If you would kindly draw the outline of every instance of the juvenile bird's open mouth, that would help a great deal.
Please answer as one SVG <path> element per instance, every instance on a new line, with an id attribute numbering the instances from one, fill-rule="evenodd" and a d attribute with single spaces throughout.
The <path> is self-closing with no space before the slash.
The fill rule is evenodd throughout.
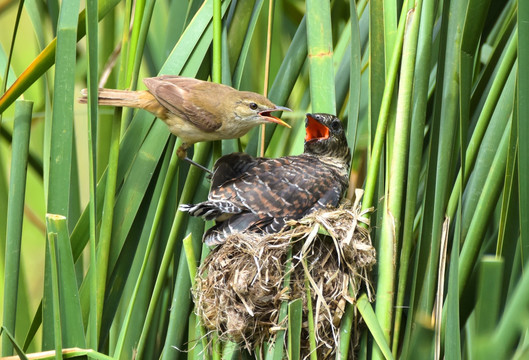
<path id="1" fill-rule="evenodd" d="M 329 138 L 329 130 L 326 126 L 322 124 L 311 115 L 313 114 L 306 114 L 306 131 L 305 142 L 317 141 Z"/>
<path id="2" fill-rule="evenodd" d="M 274 107 L 276 108 L 269 109 L 259 112 L 259 115 L 268 121 L 273 122 L 291 129 L 291 126 L 282 120 L 276 117 L 271 115 L 272 112 L 279 111 L 291 111 L 291 109 L 285 107 L 279 106 Z"/>

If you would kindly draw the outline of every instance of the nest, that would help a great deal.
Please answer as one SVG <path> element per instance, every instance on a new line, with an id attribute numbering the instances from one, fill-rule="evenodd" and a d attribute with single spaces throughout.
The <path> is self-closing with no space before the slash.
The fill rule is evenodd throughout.
<path id="1" fill-rule="evenodd" d="M 364 286 L 369 296 L 371 292 L 368 275 L 375 262 L 375 251 L 369 238 L 369 223 L 357 200 L 355 204 L 343 204 L 338 208 L 319 210 L 300 220 L 289 223 L 291 227 L 279 233 L 264 236 L 251 233 L 234 234 L 209 254 L 199 270 L 193 292 L 197 313 L 206 329 L 217 331 L 220 339 L 236 342 L 250 351 L 276 336 L 278 330 L 285 330 L 288 324 L 279 322 L 279 311 L 282 301 L 303 300 L 302 354 L 309 354 L 307 297 L 310 292 L 318 357 L 325 358 L 334 355 L 338 342 L 338 328 L 347 302 L 353 303 L 360 288 Z M 352 337 L 353 345 L 358 341 L 355 330 Z M 323 228 L 328 235 L 321 234 Z M 311 289 L 307 292 L 306 283 Z M 358 324 L 356 314 L 354 323 Z"/>

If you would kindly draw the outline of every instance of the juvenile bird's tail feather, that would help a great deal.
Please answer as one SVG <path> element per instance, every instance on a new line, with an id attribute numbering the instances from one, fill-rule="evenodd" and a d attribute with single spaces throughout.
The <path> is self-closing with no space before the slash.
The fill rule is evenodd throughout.
<path id="1" fill-rule="evenodd" d="M 287 218 L 283 217 L 272 218 L 264 214 L 244 213 L 232 217 L 224 221 L 218 223 L 206 231 L 203 236 L 203 241 L 209 246 L 221 244 L 225 242 L 227 237 L 235 233 L 239 233 L 250 232 L 260 234 L 271 234 L 279 232 L 284 228 Z"/>
<path id="2" fill-rule="evenodd" d="M 228 201 L 206 201 L 198 204 L 184 204 L 180 205 L 179 209 L 180 211 L 189 212 L 190 216 L 201 217 L 207 220 L 214 220 L 221 221 L 233 214 L 239 213 L 243 210 Z"/>

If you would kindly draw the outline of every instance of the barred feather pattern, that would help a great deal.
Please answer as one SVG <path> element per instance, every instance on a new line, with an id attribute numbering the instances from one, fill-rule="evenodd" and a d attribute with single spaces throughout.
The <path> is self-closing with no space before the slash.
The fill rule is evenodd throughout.
<path id="1" fill-rule="evenodd" d="M 185 204 L 180 206 L 180 211 L 187 211 L 191 216 L 200 217 L 206 220 L 216 220 L 225 214 L 234 214 L 239 213 L 243 210 L 236 206 L 234 206 L 230 201 L 219 201 L 205 202 L 194 205 L 190 204 Z"/>
<path id="2" fill-rule="evenodd" d="M 206 232 L 203 240 L 209 245 L 219 244 L 230 234 L 235 232 L 250 231 L 262 233 L 274 233 L 280 231 L 288 219 L 299 219 L 308 214 L 327 205 L 337 206 L 347 187 L 347 163 L 323 161 L 320 157 L 308 154 L 284 157 L 276 159 L 254 158 L 248 155 L 235 153 L 220 158 L 216 164 L 212 182 L 212 187 L 207 201 L 194 205 L 184 205 L 179 208 L 195 216 L 201 216 L 209 220 L 215 219 L 219 222 Z M 225 172 L 218 170 L 228 166 L 231 170 L 230 176 L 226 176 Z"/>

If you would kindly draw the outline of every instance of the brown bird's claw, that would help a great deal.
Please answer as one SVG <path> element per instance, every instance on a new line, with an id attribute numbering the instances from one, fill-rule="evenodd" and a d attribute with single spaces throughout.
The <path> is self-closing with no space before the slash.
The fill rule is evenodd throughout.
<path id="1" fill-rule="evenodd" d="M 213 173 L 212 171 L 205 167 L 188 158 L 187 155 L 187 145 L 188 144 L 184 143 L 177 149 L 177 156 L 181 159 L 188 162 L 188 163 L 197 167 L 209 174 L 210 177 Z"/>
<path id="2" fill-rule="evenodd" d="M 187 148 L 184 143 L 177 149 L 177 156 L 181 159 L 186 159 L 187 157 Z M 190 161 L 189 158 L 188 160 Z"/>
<path id="3" fill-rule="evenodd" d="M 187 157 L 185 157 L 182 159 L 204 171 L 210 176 L 214 173 L 213 172 L 207 168 L 200 164 L 199 164 L 192 160 Z"/>

